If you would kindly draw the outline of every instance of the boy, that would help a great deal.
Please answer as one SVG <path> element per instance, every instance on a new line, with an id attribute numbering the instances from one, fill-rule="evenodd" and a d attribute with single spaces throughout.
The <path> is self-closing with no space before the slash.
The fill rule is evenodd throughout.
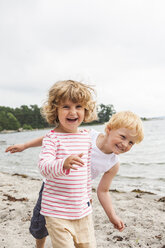
<path id="1" fill-rule="evenodd" d="M 109 191 L 112 181 L 119 169 L 119 159 L 118 155 L 129 151 L 135 143 L 140 143 L 143 139 L 144 136 L 143 131 L 143 127 L 141 119 L 135 114 L 129 111 L 123 111 L 115 114 L 111 117 L 108 123 L 106 123 L 105 129 L 105 133 L 100 133 L 94 130 L 93 129 L 89 131 L 92 141 L 91 168 L 92 179 L 94 179 L 100 174 L 104 173 L 98 185 L 97 192 L 98 198 L 107 215 L 109 219 L 116 229 L 123 231 L 125 227 L 123 221 L 117 216 L 113 207 L 111 197 Z M 10 151 L 11 153 L 18 152 L 22 151 L 28 148 L 41 145 L 43 137 L 41 137 L 24 144 L 17 145 L 11 146 L 6 149 L 6 152 Z M 42 225 L 40 225 L 40 230 L 37 231 L 40 235 L 39 237 L 32 235 L 36 238 L 36 243 L 38 244 L 37 248 L 43 248 L 47 233 L 44 222 L 44 217 L 40 215 L 43 220 Z M 39 214 L 40 209 L 40 198 L 37 205 L 38 212 Z M 34 216 L 33 215 L 31 226 L 31 233 L 33 233 L 33 220 Z M 42 189 L 40 193 L 40 197 L 41 199 L 41 195 Z"/>

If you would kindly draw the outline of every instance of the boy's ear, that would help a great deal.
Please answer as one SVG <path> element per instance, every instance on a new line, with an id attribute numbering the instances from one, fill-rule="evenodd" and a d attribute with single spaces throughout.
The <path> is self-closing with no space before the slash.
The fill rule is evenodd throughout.
<path id="1" fill-rule="evenodd" d="M 109 134 L 111 130 L 111 128 L 110 127 L 106 127 L 106 133 Z"/>

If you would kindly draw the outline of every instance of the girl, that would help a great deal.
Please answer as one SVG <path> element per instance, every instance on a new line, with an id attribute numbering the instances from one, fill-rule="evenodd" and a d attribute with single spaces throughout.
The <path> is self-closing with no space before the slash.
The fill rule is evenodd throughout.
<path id="1" fill-rule="evenodd" d="M 104 173 L 100 181 L 97 191 L 98 197 L 109 219 L 116 229 L 120 231 L 124 230 L 124 223 L 116 214 L 112 204 L 111 198 L 109 193 L 109 189 L 113 179 L 117 173 L 119 168 L 118 154 L 124 153 L 129 151 L 135 143 L 140 143 L 143 139 L 144 135 L 143 132 L 143 128 L 141 119 L 135 114 L 129 111 L 123 111 L 113 115 L 107 124 L 106 123 L 105 134 L 99 133 L 92 129 L 89 133 L 92 139 L 92 148 L 91 165 L 92 180 L 102 173 Z M 22 151 L 25 149 L 34 146 L 38 146 L 42 144 L 43 137 L 40 137 L 24 144 L 14 145 L 6 149 L 12 153 Z M 46 228 L 42 226 L 42 232 L 40 229 L 40 233 L 42 233 L 41 242 L 45 240 L 46 233 L 44 237 L 43 229 L 46 232 Z M 38 208 L 40 205 L 38 199 Z M 32 220 L 31 225 L 32 227 Z"/>
<path id="2" fill-rule="evenodd" d="M 77 129 L 82 122 L 89 122 L 95 119 L 96 115 L 95 108 L 95 103 L 93 100 L 92 89 L 87 85 L 74 81 L 69 80 L 55 83 L 51 88 L 49 92 L 48 98 L 43 107 L 42 112 L 49 124 L 54 124 L 55 128 L 46 134 L 43 140 L 42 150 L 39 157 L 39 169 L 42 176 L 46 178 L 42 194 L 41 209 L 40 213 L 45 216 L 47 229 L 51 238 L 52 246 L 58 248 L 74 248 L 96 248 L 92 215 L 92 208 L 90 203 L 91 195 L 91 140 L 87 131 Z"/>

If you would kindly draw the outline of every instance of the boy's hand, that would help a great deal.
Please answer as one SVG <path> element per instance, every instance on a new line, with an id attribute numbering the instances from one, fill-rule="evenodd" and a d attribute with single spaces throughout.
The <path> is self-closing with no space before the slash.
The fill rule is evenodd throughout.
<path id="1" fill-rule="evenodd" d="M 81 158 L 83 155 L 83 153 L 80 154 L 76 155 L 72 155 L 67 158 L 64 163 L 63 168 L 66 169 L 71 169 L 78 170 L 78 168 L 73 165 L 77 165 L 81 167 L 85 164 L 84 163 Z"/>
<path id="2" fill-rule="evenodd" d="M 8 148 L 4 151 L 7 152 L 14 153 L 18 152 L 22 152 L 25 148 L 24 144 L 17 144 L 15 145 L 14 145 L 7 147 Z"/>
<path id="3" fill-rule="evenodd" d="M 114 226 L 114 228 L 119 230 L 120 232 L 124 230 L 125 228 L 125 226 L 123 222 L 118 216 L 115 216 L 110 219 L 111 222 Z"/>

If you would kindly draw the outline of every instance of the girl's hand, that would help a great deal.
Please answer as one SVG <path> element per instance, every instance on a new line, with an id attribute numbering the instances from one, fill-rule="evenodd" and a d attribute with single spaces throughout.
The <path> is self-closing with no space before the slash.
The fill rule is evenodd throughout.
<path id="1" fill-rule="evenodd" d="M 119 230 L 120 232 L 124 230 L 125 228 L 125 226 L 123 222 L 118 216 L 113 216 L 115 217 L 110 218 L 111 223 L 114 225 L 114 228 Z"/>
<path id="2" fill-rule="evenodd" d="M 22 152 L 25 148 L 24 144 L 17 144 L 15 145 L 14 145 L 7 147 L 8 148 L 4 151 L 7 152 L 14 153 L 18 152 Z"/>
<path id="3" fill-rule="evenodd" d="M 81 158 L 83 155 L 83 153 L 80 154 L 76 155 L 72 155 L 67 158 L 64 163 L 63 168 L 66 169 L 71 169 L 78 170 L 78 168 L 73 165 L 77 165 L 81 167 L 84 166 L 84 163 Z"/>

